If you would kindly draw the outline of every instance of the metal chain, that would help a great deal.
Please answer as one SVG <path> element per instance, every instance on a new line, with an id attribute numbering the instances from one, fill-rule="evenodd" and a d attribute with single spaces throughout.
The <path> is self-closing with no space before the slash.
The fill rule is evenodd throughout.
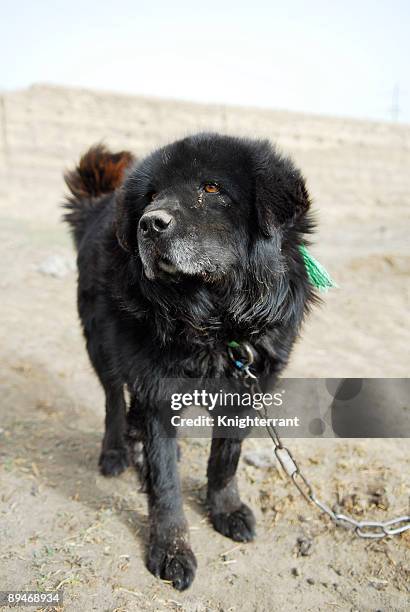
<path id="1" fill-rule="evenodd" d="M 398 535 L 410 529 L 410 515 L 402 516 L 385 521 L 359 521 L 350 516 L 335 512 L 317 497 L 312 486 L 301 470 L 297 462 L 288 448 L 284 446 L 275 427 L 270 424 L 267 409 L 263 403 L 263 410 L 266 421 L 266 429 L 273 442 L 275 455 L 284 471 L 304 498 L 311 504 L 315 505 L 320 511 L 328 516 L 338 526 L 353 530 L 356 535 L 362 538 L 373 539 L 378 539 L 388 536 Z M 229 356 L 244 376 L 244 382 L 250 389 L 252 394 L 259 393 L 263 394 L 257 378 L 249 369 L 253 361 L 253 352 L 249 344 L 243 343 L 246 353 L 246 362 L 238 361 L 230 350 Z"/>

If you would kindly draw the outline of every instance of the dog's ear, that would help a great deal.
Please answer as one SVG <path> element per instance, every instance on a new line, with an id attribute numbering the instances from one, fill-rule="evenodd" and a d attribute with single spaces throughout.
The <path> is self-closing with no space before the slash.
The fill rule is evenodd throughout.
<path id="1" fill-rule="evenodd" d="M 132 250 L 132 237 L 131 233 L 132 221 L 130 217 L 130 211 L 127 209 L 124 188 L 117 190 L 116 197 L 116 217 L 115 221 L 116 229 L 116 236 L 119 244 L 124 251 L 131 252 Z"/>
<path id="2" fill-rule="evenodd" d="M 310 199 L 303 176 L 290 160 L 278 154 L 268 142 L 263 142 L 255 170 L 256 174 L 255 187 L 255 202 L 258 225 L 263 235 L 270 238 L 282 225 L 294 225 L 300 218 L 306 214 L 310 206 Z"/>

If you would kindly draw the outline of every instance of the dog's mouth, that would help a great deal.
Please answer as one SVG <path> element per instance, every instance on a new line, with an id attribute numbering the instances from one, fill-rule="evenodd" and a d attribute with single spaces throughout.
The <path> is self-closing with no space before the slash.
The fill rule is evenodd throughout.
<path id="1" fill-rule="evenodd" d="M 167 257 L 165 256 L 160 256 L 158 260 L 157 261 L 157 266 L 160 271 L 165 272 L 165 273 L 170 275 L 174 275 L 178 273 L 178 269 L 176 265 Z"/>
<path id="2" fill-rule="evenodd" d="M 160 248 L 160 245 L 148 245 L 143 242 L 139 247 L 140 255 L 146 277 L 151 281 L 157 278 L 166 282 L 178 282 L 187 278 L 200 280 L 209 282 L 221 276 L 217 271 L 216 265 L 211 262 L 210 258 L 202 254 L 197 254 L 193 248 L 187 248 L 184 244 L 180 244 L 178 249 L 176 245 L 166 248 Z"/>
<path id="3" fill-rule="evenodd" d="M 149 244 L 142 243 L 139 247 L 139 251 L 145 274 L 149 280 L 154 280 L 156 277 L 164 279 L 179 278 L 181 271 L 174 259 L 164 250 Z"/>

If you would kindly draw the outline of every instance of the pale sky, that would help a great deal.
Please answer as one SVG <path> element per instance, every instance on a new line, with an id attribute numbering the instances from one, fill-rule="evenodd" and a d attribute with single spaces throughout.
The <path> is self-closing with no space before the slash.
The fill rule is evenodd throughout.
<path id="1" fill-rule="evenodd" d="M 398 120 L 410 123 L 410 0 L 279 1 L 249 0 L 241 2 L 206 0 L 196 3 L 192 1 L 79 0 L 0 0 L 0 90 L 10 90 L 41 82 L 204 102 L 213 102 L 375 119 L 392 120 L 393 90 L 398 86 Z"/>

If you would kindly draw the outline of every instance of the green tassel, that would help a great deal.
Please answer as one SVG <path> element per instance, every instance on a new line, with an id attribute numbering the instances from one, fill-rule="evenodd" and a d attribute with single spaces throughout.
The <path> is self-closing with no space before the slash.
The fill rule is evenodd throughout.
<path id="1" fill-rule="evenodd" d="M 326 292 L 330 288 L 337 288 L 337 284 L 332 279 L 324 267 L 312 256 L 304 245 L 300 245 L 299 249 L 304 261 L 309 280 L 311 284 L 322 292 Z"/>
<path id="2" fill-rule="evenodd" d="M 229 343 L 228 341 L 228 346 L 231 348 L 240 348 L 240 344 L 238 342 L 234 341 L 230 341 Z"/>

